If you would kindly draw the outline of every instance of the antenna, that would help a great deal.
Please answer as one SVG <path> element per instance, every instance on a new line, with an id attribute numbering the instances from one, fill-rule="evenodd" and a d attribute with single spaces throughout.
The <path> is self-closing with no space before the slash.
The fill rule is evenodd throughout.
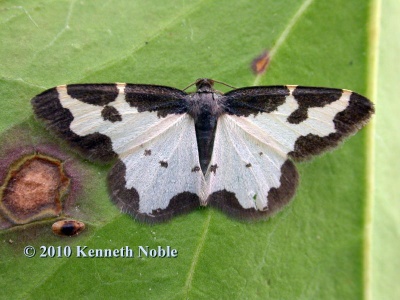
<path id="1" fill-rule="evenodd" d="M 194 82 L 189 85 L 183 89 L 183 91 L 187 91 L 186 90 L 194 85 L 196 85 L 199 81 L 200 80 L 205 80 L 218 83 L 219 84 L 220 84 L 224 85 L 233 89 L 236 89 L 236 87 L 232 86 L 221 81 L 216 80 L 212 79 L 208 79 L 202 78 L 200 79 L 198 79 Z"/>

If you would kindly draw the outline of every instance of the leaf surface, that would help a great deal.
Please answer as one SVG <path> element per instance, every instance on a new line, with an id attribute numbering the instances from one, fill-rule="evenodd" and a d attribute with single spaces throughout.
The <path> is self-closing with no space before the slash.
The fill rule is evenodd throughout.
<path id="1" fill-rule="evenodd" d="M 269 220 L 252 223 L 239 222 L 207 207 L 174 219 L 169 223 L 151 226 L 138 223 L 118 211 L 108 198 L 106 187 L 107 167 L 84 163 L 96 175 L 87 186 L 87 196 L 79 202 L 86 217 L 80 220 L 88 224 L 87 230 L 77 237 L 64 239 L 51 235 L 51 221 L 18 227 L 1 233 L 0 260 L 1 277 L 0 286 L 4 297 L 22 298 L 77 297 L 94 298 L 203 299 L 360 299 L 364 294 L 363 272 L 365 210 L 368 188 L 366 178 L 367 135 L 364 129 L 337 150 L 317 158 L 312 162 L 297 164 L 301 179 L 297 195 L 291 204 Z M 291 84 L 345 88 L 364 94 L 367 89 L 369 0 L 304 1 L 138 1 L 43 1 L 3 1 L 0 5 L 0 38 L 3 44 L 0 50 L 0 100 L 4 108 L 0 112 L 0 128 L 5 135 L 12 126 L 23 124 L 33 128 L 33 137 L 47 134 L 32 117 L 29 100 L 44 89 L 68 83 L 113 82 L 149 83 L 183 88 L 200 77 L 214 78 L 238 87 L 252 85 L 256 82 L 262 85 Z M 128 246 L 134 250 L 135 258 L 77 258 L 77 246 L 93 249 L 118 249 Z M 273 50 L 273 55 L 267 73 L 258 79 L 251 72 L 249 63 L 265 49 Z M 169 246 L 178 250 L 178 258 L 138 258 L 138 246 L 156 248 Z M 40 258 L 40 246 L 70 246 L 73 252 L 72 258 Z M 24 257 L 23 250 L 26 245 L 33 245 L 37 251 L 35 258 Z"/>

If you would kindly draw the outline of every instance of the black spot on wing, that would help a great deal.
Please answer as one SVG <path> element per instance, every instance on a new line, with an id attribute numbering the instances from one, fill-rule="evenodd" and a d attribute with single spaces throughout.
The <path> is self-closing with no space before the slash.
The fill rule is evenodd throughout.
<path id="1" fill-rule="evenodd" d="M 35 96 L 31 101 L 35 115 L 44 122 L 49 129 L 68 142 L 71 146 L 79 151 L 82 155 L 91 160 L 95 160 L 103 162 L 109 161 L 116 157 L 116 153 L 112 149 L 112 144 L 110 138 L 99 133 L 90 134 L 85 136 L 79 136 L 70 130 L 70 125 L 73 120 L 73 117 L 70 111 L 62 106 L 59 99 L 59 95 L 55 87 Z"/>
<path id="2" fill-rule="evenodd" d="M 200 167 L 198 166 L 196 166 L 192 168 L 191 171 L 192 172 L 199 172 L 200 171 Z"/>
<path id="3" fill-rule="evenodd" d="M 122 121 L 122 118 L 120 114 L 116 108 L 115 107 L 106 105 L 101 112 L 101 114 L 104 120 L 109 121 L 114 123 L 115 122 Z"/>
<path id="4" fill-rule="evenodd" d="M 299 86 L 295 88 L 292 94 L 296 100 L 299 106 L 287 119 L 288 122 L 294 124 L 298 124 L 304 121 L 308 118 L 308 109 L 312 107 L 323 107 L 326 105 L 338 100 L 342 94 L 342 90 L 340 89 L 319 88 L 311 87 L 305 87 Z"/>
<path id="5" fill-rule="evenodd" d="M 224 104 L 226 113 L 239 116 L 248 116 L 252 114 L 256 115 L 263 112 L 268 113 L 276 110 L 281 105 L 284 103 L 286 98 L 290 93 L 289 89 L 285 86 L 269 86 L 267 87 L 249 87 L 237 89 L 229 92 L 225 94 L 226 100 Z"/>
<path id="6" fill-rule="evenodd" d="M 262 211 L 256 210 L 255 208 L 245 209 L 240 204 L 234 193 L 226 190 L 217 191 L 210 195 L 207 201 L 208 201 L 209 205 L 218 209 L 235 218 L 244 220 L 265 218 L 280 210 L 284 205 L 288 204 L 294 195 L 298 184 L 298 174 L 294 165 L 289 159 L 281 166 L 281 171 L 280 184 L 279 188 L 273 188 L 269 191 L 268 198 L 268 205 L 266 209 Z"/>
<path id="7" fill-rule="evenodd" d="M 218 166 L 217 164 L 213 164 L 215 165 L 211 165 L 210 168 L 210 172 L 213 172 L 215 174 L 217 170 Z"/>
<path id="8" fill-rule="evenodd" d="M 294 151 L 287 153 L 290 157 L 298 161 L 304 160 L 336 146 L 345 138 L 353 134 L 363 127 L 369 120 L 374 111 L 374 105 L 366 98 L 356 93 L 352 93 L 350 99 L 348 107 L 343 111 L 335 115 L 333 120 L 336 131 L 325 137 L 321 137 L 316 135 L 310 134 L 298 138 L 295 143 Z"/>
<path id="9" fill-rule="evenodd" d="M 108 104 L 114 101 L 117 97 L 119 92 L 116 84 L 72 84 L 67 86 L 67 93 L 72 97 L 81 101 L 89 104 L 103 106 Z"/>
<path id="10" fill-rule="evenodd" d="M 170 114 L 182 114 L 188 112 L 188 107 L 185 98 L 187 94 L 180 90 L 170 87 L 151 85 L 143 85 L 127 84 L 125 90 L 125 97 L 130 106 L 137 108 L 139 112 L 150 111 L 157 111 L 159 117 L 164 117 Z"/>
<path id="11" fill-rule="evenodd" d="M 152 153 L 150 149 L 146 149 L 144 152 L 144 156 L 150 156 Z"/>
<path id="12" fill-rule="evenodd" d="M 253 166 L 252 165 L 251 163 L 247 163 L 245 166 L 247 167 L 245 168 L 249 168 Z"/>
<path id="13" fill-rule="evenodd" d="M 168 168 L 168 162 L 166 161 L 159 161 L 161 167 Z"/>
<path id="14" fill-rule="evenodd" d="M 132 188 L 128 189 L 126 187 L 125 174 L 126 176 L 126 167 L 122 161 L 118 161 L 114 167 L 111 170 L 108 176 L 108 182 L 109 192 L 114 203 L 124 212 L 129 214 L 138 221 L 152 223 L 164 222 L 175 216 L 189 212 L 200 206 L 200 198 L 195 194 L 188 192 L 179 193 L 171 199 L 167 208 L 161 209 L 153 210 L 151 214 L 140 213 L 139 208 L 140 198 L 136 189 Z M 160 190 L 160 196 L 164 192 Z M 139 181 L 137 184 L 141 184 Z"/>

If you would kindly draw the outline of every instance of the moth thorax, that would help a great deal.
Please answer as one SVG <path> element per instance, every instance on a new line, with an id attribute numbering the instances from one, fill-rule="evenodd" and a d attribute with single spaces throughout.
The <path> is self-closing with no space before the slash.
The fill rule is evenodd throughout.
<path id="1" fill-rule="evenodd" d="M 197 92 L 190 95 L 189 99 L 189 108 L 188 112 L 196 121 L 200 115 L 208 115 L 217 118 L 223 113 L 223 95 L 213 92 Z"/>

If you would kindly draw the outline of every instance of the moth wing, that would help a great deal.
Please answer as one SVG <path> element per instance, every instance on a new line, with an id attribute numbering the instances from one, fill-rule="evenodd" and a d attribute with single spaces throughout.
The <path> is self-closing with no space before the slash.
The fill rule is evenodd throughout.
<path id="1" fill-rule="evenodd" d="M 254 136 L 239 126 L 242 117 L 224 115 L 219 118 L 215 137 L 214 146 L 211 162 L 206 174 L 206 182 L 209 196 L 208 204 L 224 211 L 230 215 L 239 218 L 255 218 L 270 214 L 284 205 L 293 197 L 298 181 L 298 174 L 292 162 L 284 155 L 275 149 L 261 142 Z"/>
<path id="2" fill-rule="evenodd" d="M 226 112 L 231 115 L 245 117 L 257 128 L 268 134 L 269 143 L 274 143 L 282 151 L 288 154 L 290 158 L 297 160 L 304 160 L 337 146 L 345 138 L 355 133 L 367 123 L 374 111 L 374 106 L 367 98 L 348 90 L 328 88 L 295 86 L 252 87 L 234 90 L 226 94 Z"/>
<path id="3" fill-rule="evenodd" d="M 215 138 L 213 154 L 206 176 L 209 197 L 207 202 L 234 216 L 241 218 L 253 218 L 269 215 L 290 201 L 294 195 L 298 182 L 298 175 L 294 165 L 289 159 L 303 160 L 335 146 L 347 136 L 353 134 L 367 122 L 374 110 L 371 102 L 358 94 L 345 90 L 288 86 L 273 86 L 238 89 L 226 94 L 226 113 L 219 118 Z"/>
<path id="4" fill-rule="evenodd" d="M 184 98 L 187 94 L 182 91 L 168 87 L 148 85 L 136 85 L 119 83 L 117 84 L 76 84 L 59 86 L 48 90 L 33 98 L 31 102 L 36 116 L 45 123 L 48 128 L 62 138 L 89 160 L 106 162 L 116 158 L 117 154 L 132 143 L 145 137 L 151 138 L 154 134 L 152 128 L 158 124 L 167 115 L 173 113 L 180 114 L 186 112 L 187 108 Z"/>
<path id="5" fill-rule="evenodd" d="M 181 115 L 171 115 L 166 117 L 166 122 L 160 127 L 163 131 L 154 138 L 134 146 L 119 154 L 119 160 L 109 173 L 109 186 L 113 200 L 124 212 L 128 212 L 138 220 L 152 222 L 164 221 L 176 215 L 187 212 L 198 207 L 203 196 L 204 177 L 200 168 L 193 118 L 186 114 Z"/>
<path id="6" fill-rule="evenodd" d="M 174 215 L 188 211 L 198 206 L 204 180 L 203 173 L 195 171 L 199 165 L 196 137 L 193 119 L 186 114 L 187 108 L 185 98 L 187 94 L 179 90 L 167 87 L 146 85 L 116 84 L 98 84 L 96 85 L 73 85 L 61 86 L 47 91 L 32 99 L 35 114 L 46 123 L 47 127 L 63 138 L 73 147 L 90 160 L 108 161 L 118 157 L 117 163 L 109 173 L 109 188 L 112 199 L 122 210 L 129 213 L 138 219 L 154 222 L 168 219 Z"/>

